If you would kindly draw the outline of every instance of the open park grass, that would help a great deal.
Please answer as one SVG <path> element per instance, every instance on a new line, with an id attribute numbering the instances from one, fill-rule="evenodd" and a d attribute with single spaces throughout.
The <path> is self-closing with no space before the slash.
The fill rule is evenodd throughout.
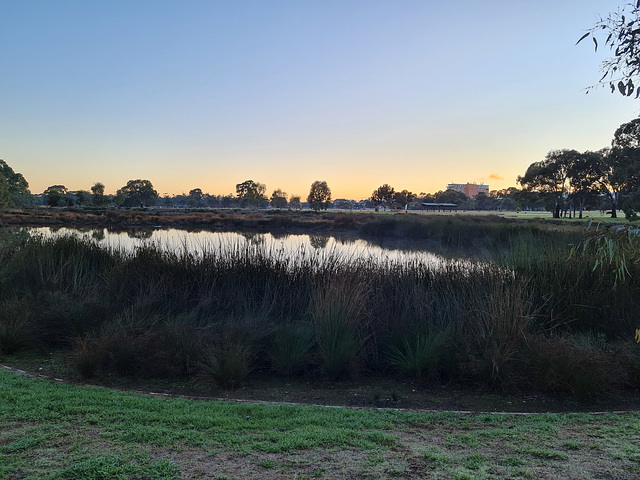
<path id="1" fill-rule="evenodd" d="M 543 478 L 591 479 L 602 478 L 634 479 L 640 475 L 640 413 L 611 414 L 550 414 L 518 415 L 431 413 L 383 409 L 374 410 L 237 403 L 170 398 L 114 391 L 101 388 L 69 385 L 40 379 L 28 378 L 0 369 L 0 478 L 59 479 L 170 478 L 206 478 L 229 479 L 264 478 L 419 478 L 473 479 L 498 478 L 512 479 Z"/>
<path id="2" fill-rule="evenodd" d="M 280 229 L 333 230 L 345 230 L 358 231 L 362 225 L 374 224 L 385 217 L 394 216 L 404 216 L 413 217 L 409 222 L 429 222 L 432 218 L 445 217 L 454 217 L 475 218 L 475 223 L 484 217 L 489 221 L 497 221 L 501 219 L 540 220 L 552 220 L 552 212 L 540 211 L 450 211 L 445 212 L 413 210 L 406 213 L 395 210 L 383 211 L 333 210 L 318 212 L 307 210 L 286 210 L 274 209 L 260 210 L 232 209 L 117 209 L 39 208 L 35 209 L 6 211 L 0 215 L 0 225 L 27 226 L 100 226 L 116 228 L 125 228 L 135 226 L 159 226 L 183 228 Z M 583 219 L 573 218 L 562 218 L 564 223 L 585 223 L 589 221 L 624 224 L 629 222 L 623 217 L 614 219 L 600 211 L 583 211 Z"/>

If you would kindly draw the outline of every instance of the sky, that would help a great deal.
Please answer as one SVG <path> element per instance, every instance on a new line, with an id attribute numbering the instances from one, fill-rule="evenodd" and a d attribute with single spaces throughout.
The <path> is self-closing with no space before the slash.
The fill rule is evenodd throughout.
<path id="1" fill-rule="evenodd" d="M 326 180 L 334 198 L 365 199 L 383 183 L 418 193 L 444 190 L 448 183 L 484 182 L 493 190 L 516 186 L 516 178 L 554 149 L 596 150 L 608 146 L 617 127 L 640 114 L 640 102 L 600 88 L 585 94 L 585 89 L 601 78 L 599 67 L 608 50 L 595 51 L 591 42 L 575 43 L 585 31 L 624 2 L 603 0 L 474 1 L 280 0 L 125 0 L 0 0 L 0 157 L 28 180 L 32 193 L 42 193 L 49 185 L 64 184 L 69 190 L 88 189 L 98 181 L 112 194 L 132 179 L 149 179 L 160 194 L 180 194 L 197 187 L 211 194 L 235 194 L 235 185 L 249 179 L 265 184 L 268 196 L 276 188 L 305 198 L 313 181 Z"/>

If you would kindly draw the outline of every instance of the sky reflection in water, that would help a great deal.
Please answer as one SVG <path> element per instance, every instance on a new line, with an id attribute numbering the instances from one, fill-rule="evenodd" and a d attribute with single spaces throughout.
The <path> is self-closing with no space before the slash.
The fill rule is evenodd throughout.
<path id="1" fill-rule="evenodd" d="M 181 254 L 186 252 L 197 256 L 205 253 L 222 255 L 239 250 L 252 249 L 279 258 L 287 258 L 292 260 L 316 257 L 320 260 L 331 258 L 346 262 L 411 263 L 429 264 L 437 268 L 449 263 L 469 262 L 465 260 L 448 260 L 441 256 L 423 249 L 415 242 L 407 243 L 407 249 L 397 247 L 397 242 L 391 242 L 396 248 L 387 248 L 359 238 L 318 235 L 277 233 L 189 231 L 174 229 L 133 229 L 121 231 L 110 231 L 105 228 L 82 229 L 42 227 L 30 229 L 30 232 L 47 236 L 77 235 L 94 240 L 106 248 L 128 252 L 147 245 L 153 245 L 162 250 Z"/>

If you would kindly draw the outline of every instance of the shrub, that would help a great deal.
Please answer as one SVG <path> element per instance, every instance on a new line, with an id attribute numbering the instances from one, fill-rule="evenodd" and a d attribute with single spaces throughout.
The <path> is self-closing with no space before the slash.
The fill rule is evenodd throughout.
<path id="1" fill-rule="evenodd" d="M 314 345 L 314 339 L 313 330 L 306 324 L 298 325 L 284 325 L 275 335 L 273 349 L 271 355 L 272 367 L 277 373 L 291 377 L 300 372 L 309 362 L 310 353 Z"/>
<path id="2" fill-rule="evenodd" d="M 247 376 L 251 370 L 252 351 L 250 347 L 238 341 L 232 340 L 227 341 L 221 341 L 215 346 L 209 348 L 204 354 L 200 364 L 201 373 L 206 377 L 212 379 L 216 384 L 225 388 L 230 388 L 234 389 L 239 387 L 241 383 Z"/>
<path id="3" fill-rule="evenodd" d="M 27 347 L 29 343 L 30 333 L 30 312 L 25 301 L 17 299 L 4 301 L 0 306 L 0 353 L 11 354 L 19 351 Z"/>
<path id="4" fill-rule="evenodd" d="M 609 355 L 599 348 L 585 348 L 581 339 L 576 343 L 575 339 L 569 336 L 545 338 L 538 336 L 530 340 L 527 357 L 534 387 L 542 391 L 550 393 L 569 393 L 583 400 L 591 398 L 604 391 L 615 381 L 614 366 Z"/>
<path id="5" fill-rule="evenodd" d="M 366 317 L 365 307 L 367 286 L 363 282 L 357 283 L 351 282 L 347 275 L 330 281 L 327 285 L 316 288 L 313 294 L 311 317 L 315 330 L 319 358 L 326 374 L 333 379 L 350 376 L 357 371 L 361 357 L 366 335 L 364 321 Z"/>
<path id="6" fill-rule="evenodd" d="M 153 343 L 153 362 L 151 366 L 156 374 L 163 376 L 186 376 L 193 372 L 197 361 L 202 355 L 202 348 L 201 330 L 187 325 L 174 324 L 170 324 L 163 327 L 157 334 Z"/>
<path id="7" fill-rule="evenodd" d="M 344 229 L 351 229 L 355 228 L 357 224 L 356 221 L 356 214 L 342 213 L 338 213 L 333 216 L 333 220 L 334 224 L 337 228 Z"/>
<path id="8" fill-rule="evenodd" d="M 626 373 L 627 384 L 635 388 L 640 387 L 640 346 L 634 342 L 630 343 L 625 343 L 618 353 L 619 355 L 619 362 L 623 371 Z"/>
<path id="9" fill-rule="evenodd" d="M 526 343 L 532 318 L 528 302 L 522 293 L 526 290 L 524 283 L 507 278 L 494 278 L 485 279 L 490 283 L 482 293 L 487 296 L 475 299 L 480 306 L 470 317 L 460 322 L 459 327 L 463 333 L 463 340 L 471 351 L 471 367 L 477 376 L 494 388 L 500 388 L 520 381 L 520 369 L 517 364 L 520 360 L 519 353 Z"/>
<path id="10" fill-rule="evenodd" d="M 437 372 L 437 365 L 444 351 L 444 349 L 449 338 L 448 332 L 441 332 L 430 335 L 417 335 L 411 339 L 407 337 L 403 338 L 400 346 L 392 346 L 389 352 L 388 359 L 388 363 L 402 372 L 417 378 L 424 378 L 430 376 L 435 376 Z"/>
<path id="11" fill-rule="evenodd" d="M 74 340 L 72 350 L 69 357 L 72 367 L 84 378 L 90 378 L 94 376 L 98 368 L 105 358 L 105 351 L 102 345 L 98 340 L 87 337 L 79 337 Z"/>
<path id="12" fill-rule="evenodd" d="M 141 342 L 140 338 L 125 331 L 122 331 L 111 335 L 105 339 L 109 364 L 118 375 L 123 376 L 131 376 L 140 370 L 140 364 L 142 360 L 140 356 L 140 350 Z"/>
<path id="13" fill-rule="evenodd" d="M 98 303 L 92 304 L 86 296 L 80 296 L 75 293 L 68 293 L 64 291 L 44 291 L 34 297 L 31 302 L 38 307 L 33 309 L 34 313 L 33 323 L 37 329 L 34 333 L 40 343 L 51 347 L 70 346 L 74 338 L 94 333 L 98 324 L 103 320 L 103 314 Z"/>

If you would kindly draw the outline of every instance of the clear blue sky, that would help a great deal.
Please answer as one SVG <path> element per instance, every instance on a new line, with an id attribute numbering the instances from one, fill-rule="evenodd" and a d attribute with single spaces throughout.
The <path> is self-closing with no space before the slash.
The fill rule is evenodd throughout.
<path id="1" fill-rule="evenodd" d="M 573 44 L 601 16 L 618 7 L 622 2 L 580 0 L 523 2 L 473 1 L 294 1 L 0 0 L 0 157 L 25 177 L 36 194 L 53 184 L 64 184 L 70 189 L 87 189 L 98 180 L 112 193 L 130 179 L 149 178 L 160 193 L 178 194 L 196 187 L 213 194 L 234 193 L 236 183 L 249 179 L 265 183 L 269 194 L 276 188 L 305 197 L 313 180 L 327 180 L 335 198 L 364 198 L 383 182 L 417 192 L 436 192 L 451 182 L 487 182 L 492 189 L 510 187 L 531 162 L 541 160 L 550 149 L 598 149 L 608 145 L 617 126 L 638 116 L 640 103 L 600 89 L 585 95 L 583 88 L 600 80 L 599 65 L 607 52 L 594 53 L 592 44 Z"/>

